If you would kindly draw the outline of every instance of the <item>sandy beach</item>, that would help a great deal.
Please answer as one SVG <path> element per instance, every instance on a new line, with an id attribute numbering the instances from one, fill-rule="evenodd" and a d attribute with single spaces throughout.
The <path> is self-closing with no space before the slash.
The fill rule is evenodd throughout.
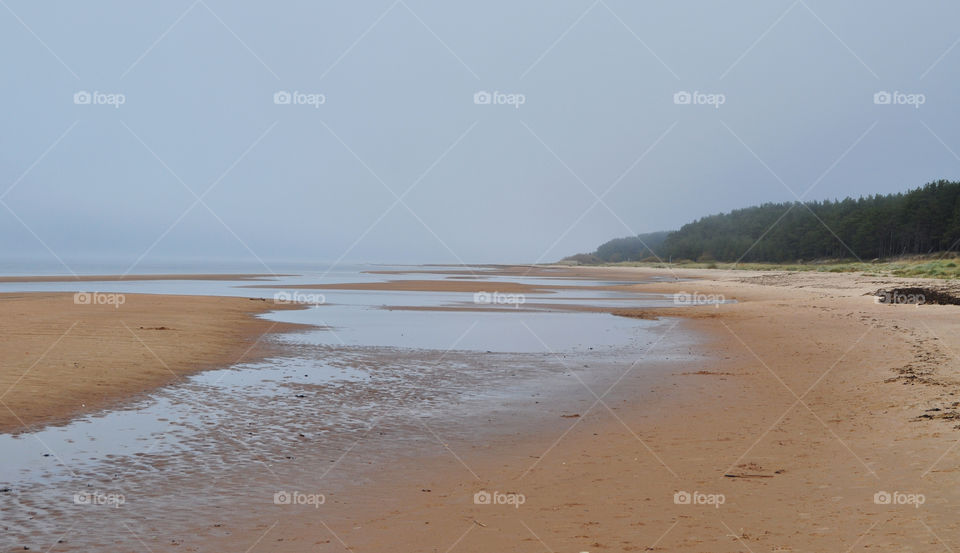
<path id="1" fill-rule="evenodd" d="M 584 384 L 582 391 L 562 404 L 531 397 L 527 407 L 542 416 L 528 425 L 507 413 L 435 429 L 409 423 L 418 454 L 378 464 L 359 482 L 339 488 L 316 510 L 272 505 L 252 508 L 243 522 L 209 513 L 218 522 L 188 527 L 165 537 L 172 544 L 198 550 L 296 551 L 312 550 L 486 551 L 768 551 L 881 550 L 926 551 L 955 549 L 960 531 L 953 506 L 960 502 L 958 433 L 960 370 L 957 305 L 879 305 L 873 295 L 878 289 L 919 285 L 949 288 L 944 282 L 860 276 L 855 274 L 590 268 L 508 267 L 503 274 L 619 281 L 634 292 L 676 294 L 736 302 L 654 309 L 604 308 L 621 316 L 661 320 L 664 337 L 691 332 L 702 341 L 689 349 L 698 361 L 670 364 L 670 351 L 649 350 L 623 361 L 621 376 L 600 386 Z M 249 299 L 128 295 L 122 307 L 75 305 L 70 294 L 6 294 L 3 344 L 4 388 L 14 385 L 2 400 L 19 416 L 3 419 L 8 430 L 56 420 L 116 402 L 189 373 L 257 355 L 257 336 L 286 329 L 250 316 L 277 306 Z M 374 424 L 357 442 L 345 444 L 329 470 L 336 479 L 338 464 L 375 458 L 391 432 Z M 422 280 L 403 289 L 454 291 L 533 291 L 527 286 L 458 279 L 452 274 L 433 286 Z M 372 290 L 378 285 L 343 283 L 339 288 Z M 656 378 L 644 372 L 654 365 L 663 369 Z"/>
<path id="2" fill-rule="evenodd" d="M 94 412 L 130 399 L 136 395 L 202 370 L 260 358 L 270 352 L 270 345 L 261 339 L 267 334 L 292 329 L 293 325 L 278 324 L 253 317 L 257 314 L 287 307 L 270 301 L 241 298 L 101 293 L 84 294 L 77 303 L 73 293 L 0 293 L 0 308 L 4 315 L 0 320 L 0 406 L 0 432 L 20 432 L 45 424 L 64 422 L 80 414 Z"/>
<path id="3" fill-rule="evenodd" d="M 538 1 L 530 2 L 62 2 L 0 1 L 0 39 L 6 55 L 0 195 L 0 552 L 63 553 L 503 553 L 960 553 L 960 109 L 954 99 L 960 86 L 960 2 L 876 3 L 817 0 L 721 2 Z"/>
<path id="4" fill-rule="evenodd" d="M 825 273 L 767 273 L 585 268 L 534 271 L 544 274 L 602 278 L 677 277 L 690 280 L 636 286 L 637 291 L 721 295 L 738 303 L 655 310 L 621 310 L 622 316 L 677 317 L 676 331 L 691 330 L 709 338 L 700 349 L 702 363 L 673 372 L 652 390 L 639 389 L 650 381 L 632 371 L 634 359 L 624 359 L 624 379 L 611 389 L 586 390 L 572 417 L 569 406 L 548 406 L 556 420 L 533 433 L 508 436 L 491 443 L 477 443 L 464 434 L 424 440 L 433 460 L 395 466 L 369 481 L 377 496 L 343 497 L 317 514 L 269 513 L 257 528 L 232 528 L 230 538 L 209 538 L 211 543 L 245 546 L 260 538 L 255 551 L 296 551 L 318 546 L 331 550 L 472 551 L 508 550 L 553 551 L 704 551 L 943 550 L 956 547 L 960 528 L 952 507 L 960 501 L 956 399 L 960 348 L 956 306 L 879 305 L 871 294 L 881 287 L 946 283 Z M 522 506 L 475 504 L 473 494 L 484 491 L 524 495 Z"/>
<path id="5" fill-rule="evenodd" d="M 260 281 L 279 276 L 290 276 L 277 274 L 273 275 L 251 273 L 219 274 L 138 274 L 116 275 L 73 275 L 29 276 L 0 276 L 0 282 L 4 283 L 27 282 L 110 282 L 143 281 L 186 280 L 246 281 Z"/>

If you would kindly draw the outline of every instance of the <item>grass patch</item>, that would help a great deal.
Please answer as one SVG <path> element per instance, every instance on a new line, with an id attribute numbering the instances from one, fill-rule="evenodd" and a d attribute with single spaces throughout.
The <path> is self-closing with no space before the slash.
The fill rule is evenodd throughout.
<path id="1" fill-rule="evenodd" d="M 671 263 L 661 262 L 629 262 L 602 264 L 604 266 L 626 266 L 645 267 L 767 271 L 813 271 L 837 273 L 861 273 L 866 276 L 888 276 L 943 279 L 960 279 L 960 258 L 954 253 L 945 254 L 936 254 L 893 259 L 884 261 L 863 262 L 854 260 L 830 260 L 813 262 L 783 263 L 741 263 L 737 264 L 712 261 L 706 262 L 698 262 L 686 260 Z"/>

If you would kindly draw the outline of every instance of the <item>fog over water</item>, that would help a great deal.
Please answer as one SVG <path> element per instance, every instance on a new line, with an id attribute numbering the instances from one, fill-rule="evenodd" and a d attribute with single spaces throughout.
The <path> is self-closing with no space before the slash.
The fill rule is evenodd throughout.
<path id="1" fill-rule="evenodd" d="M 18 268 L 66 271 L 100 258 L 123 270 L 184 259 L 244 263 L 269 271 L 277 261 L 480 262 L 549 261 L 592 248 L 611 237 L 675 228 L 698 217 L 758 203 L 900 191 L 957 173 L 960 138 L 956 102 L 960 5 L 945 3 L 787 1 L 633 3 L 624 0 L 454 3 L 413 0 L 260 3 L 195 0 L 148 3 L 7 0 L 0 10 L 0 45 L 5 84 L 0 89 L 0 245 L 8 259 L 30 258 Z"/>

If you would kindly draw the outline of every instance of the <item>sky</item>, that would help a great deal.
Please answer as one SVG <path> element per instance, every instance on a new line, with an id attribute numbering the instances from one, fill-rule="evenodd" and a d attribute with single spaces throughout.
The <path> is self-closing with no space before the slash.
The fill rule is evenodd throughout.
<path id="1" fill-rule="evenodd" d="M 0 250 L 5 258 L 70 266 L 94 258 L 112 259 L 132 269 L 173 259 L 328 262 L 441 263 L 547 262 L 592 249 L 609 238 L 675 228 L 703 216 L 766 202 L 827 199 L 909 190 L 932 180 L 958 178 L 960 134 L 956 103 L 960 71 L 960 4 L 943 2 L 768 0 L 746 2 L 586 0 L 451 2 L 414 0 L 310 1 L 167 0 L 163 2 L 0 0 L 0 141 Z"/>

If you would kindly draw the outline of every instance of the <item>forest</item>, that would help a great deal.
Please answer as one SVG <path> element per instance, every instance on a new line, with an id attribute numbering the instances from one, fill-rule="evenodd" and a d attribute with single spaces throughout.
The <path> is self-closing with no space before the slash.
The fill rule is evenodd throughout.
<path id="1" fill-rule="evenodd" d="M 866 261 L 900 256 L 957 250 L 960 240 L 960 183 L 941 180 L 907 192 L 830 201 L 771 203 L 704 217 L 671 232 L 660 232 L 615 239 L 602 244 L 595 252 L 570 256 L 566 261 L 588 264 L 651 260 L 688 260 L 699 261 L 800 263 L 825 259 L 855 259 Z"/>

